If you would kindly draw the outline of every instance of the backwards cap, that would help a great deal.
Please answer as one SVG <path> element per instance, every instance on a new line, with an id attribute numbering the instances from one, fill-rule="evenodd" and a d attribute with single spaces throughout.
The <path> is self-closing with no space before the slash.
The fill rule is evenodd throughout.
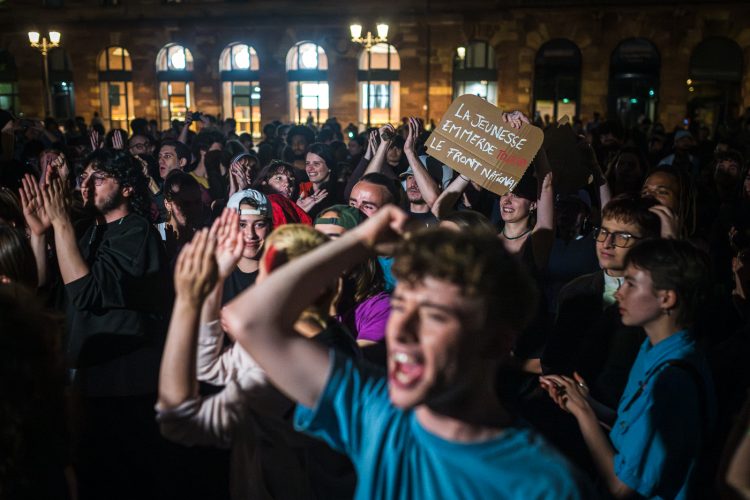
<path id="1" fill-rule="evenodd" d="M 252 189 L 248 189 L 239 191 L 231 196 L 227 203 L 227 208 L 235 210 L 241 215 L 259 215 L 265 217 L 271 217 L 272 211 L 271 204 L 264 194 Z M 240 209 L 241 202 L 247 199 L 251 200 L 258 208 L 246 208 Z"/>

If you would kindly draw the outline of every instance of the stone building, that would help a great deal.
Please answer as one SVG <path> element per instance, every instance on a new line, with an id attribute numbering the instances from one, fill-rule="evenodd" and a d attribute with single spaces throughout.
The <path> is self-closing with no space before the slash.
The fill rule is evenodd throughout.
<path id="1" fill-rule="evenodd" d="M 234 116 L 242 129 L 259 133 L 259 124 L 275 119 L 305 122 L 310 115 L 317 122 L 334 115 L 342 123 L 375 124 L 409 115 L 438 120 L 456 94 L 477 93 L 502 107 L 551 116 L 576 115 L 587 121 L 597 112 L 631 124 L 644 115 L 671 128 L 690 116 L 714 126 L 750 106 L 750 6 L 749 2 L 509 0 L 402 0 L 396 3 L 317 0 L 0 0 L 0 108 L 11 108 L 27 116 L 43 116 L 45 98 L 41 52 L 29 46 L 28 30 L 61 32 L 61 46 L 50 51 L 48 61 L 53 114 L 59 119 L 80 114 L 90 120 L 96 111 L 108 126 L 125 126 L 127 118 L 138 116 L 160 119 L 162 126 L 183 115 L 186 107 L 221 116 Z M 388 43 L 374 46 L 369 52 L 350 40 L 349 25 L 356 19 L 366 31 L 376 32 L 376 21 L 389 23 Z"/>

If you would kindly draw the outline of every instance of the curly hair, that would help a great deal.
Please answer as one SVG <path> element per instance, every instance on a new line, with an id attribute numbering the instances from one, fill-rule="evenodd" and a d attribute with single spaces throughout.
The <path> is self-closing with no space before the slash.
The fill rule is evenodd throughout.
<path id="1" fill-rule="evenodd" d="M 148 179 L 144 174 L 140 163 L 128 152 L 121 150 L 112 150 L 102 149 L 94 152 L 87 157 L 85 164 L 97 170 L 112 176 L 118 183 L 121 188 L 130 186 L 133 190 L 132 195 L 128 198 L 130 210 L 144 217 L 153 223 L 151 209 L 152 196 L 148 188 Z"/>
<path id="2" fill-rule="evenodd" d="M 443 228 L 432 228 L 416 233 L 400 245 L 396 252 L 392 271 L 397 280 L 415 284 L 430 276 L 459 286 L 465 296 L 485 300 L 486 317 L 484 324 L 509 328 L 516 333 L 521 332 L 529 323 L 535 311 L 538 292 L 534 283 L 523 265 L 505 250 L 500 239 L 488 231 L 476 232 L 472 231 L 458 232 Z"/>

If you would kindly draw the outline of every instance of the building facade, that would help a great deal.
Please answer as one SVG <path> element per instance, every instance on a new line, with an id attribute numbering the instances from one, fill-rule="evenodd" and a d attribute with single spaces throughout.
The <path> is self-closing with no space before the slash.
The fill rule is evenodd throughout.
<path id="1" fill-rule="evenodd" d="M 411 115 L 438 121 L 454 97 L 466 92 L 481 95 L 504 109 L 516 109 L 553 118 L 567 114 L 589 119 L 597 112 L 631 124 L 644 115 L 671 128 L 690 116 L 714 127 L 750 105 L 750 2 L 683 2 L 539 1 L 404 1 L 384 8 L 381 2 L 193 0 L 0 0 L 0 106 L 31 117 L 44 115 L 43 65 L 39 51 L 29 46 L 27 31 L 61 31 L 62 45 L 48 54 L 52 114 L 59 118 L 100 115 L 108 127 L 123 127 L 135 116 L 158 119 L 164 128 L 188 109 L 238 119 L 239 128 L 258 134 L 262 123 L 277 119 L 287 122 L 323 121 L 335 115 L 342 124 L 373 125 Z M 374 33 L 378 20 L 389 23 L 388 41 L 367 51 L 350 40 L 349 25 L 355 20 Z"/>

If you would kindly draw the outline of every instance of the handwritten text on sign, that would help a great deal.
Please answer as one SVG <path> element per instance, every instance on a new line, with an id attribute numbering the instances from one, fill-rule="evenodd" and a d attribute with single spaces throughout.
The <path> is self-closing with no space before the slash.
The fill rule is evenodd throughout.
<path id="1" fill-rule="evenodd" d="M 524 123 L 520 129 L 511 128 L 509 123 L 503 122 L 501 110 L 475 95 L 463 95 L 456 99 L 448 109 L 440 123 L 427 140 L 428 153 L 460 173 L 465 175 L 485 188 L 501 195 L 515 187 L 543 142 L 543 132 L 537 128 Z"/>

